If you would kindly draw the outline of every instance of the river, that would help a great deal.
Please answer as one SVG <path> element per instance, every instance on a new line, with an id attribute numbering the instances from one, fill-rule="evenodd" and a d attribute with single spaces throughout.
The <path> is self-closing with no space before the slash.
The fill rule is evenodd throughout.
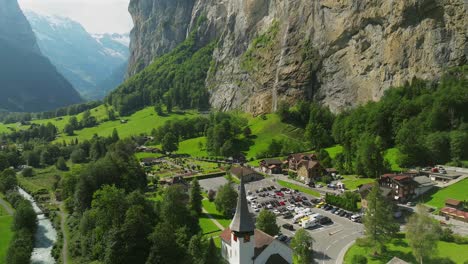
<path id="1" fill-rule="evenodd" d="M 19 193 L 26 199 L 31 202 L 34 210 L 37 214 L 38 223 L 38 227 L 35 236 L 35 245 L 32 253 L 31 260 L 31 264 L 52 264 L 56 263 L 54 258 L 52 256 L 52 249 L 57 239 L 57 233 L 53 226 L 51 222 L 43 213 L 34 200 L 33 197 L 21 188 L 19 188 Z"/>

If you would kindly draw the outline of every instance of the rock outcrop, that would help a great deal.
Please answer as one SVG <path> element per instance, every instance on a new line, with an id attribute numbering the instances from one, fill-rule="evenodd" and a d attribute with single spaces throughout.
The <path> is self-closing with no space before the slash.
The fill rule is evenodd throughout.
<path id="1" fill-rule="evenodd" d="M 198 43 L 202 45 L 217 40 L 217 46 L 214 52 L 212 65 L 206 84 L 210 92 L 212 106 L 220 110 L 241 109 L 256 114 L 274 111 L 282 100 L 291 103 L 300 100 L 316 100 L 330 106 L 334 112 L 371 100 L 378 100 L 389 87 L 401 85 L 414 78 L 438 79 L 446 68 L 466 64 L 468 55 L 467 40 L 468 17 L 467 6 L 463 0 L 419 0 L 397 1 L 382 0 L 370 1 L 343 0 L 132 0 L 129 9 L 136 25 L 131 35 L 131 57 L 128 74 L 132 75 L 148 65 L 152 59 L 172 49 L 185 38 L 201 18 L 206 19 Z"/>

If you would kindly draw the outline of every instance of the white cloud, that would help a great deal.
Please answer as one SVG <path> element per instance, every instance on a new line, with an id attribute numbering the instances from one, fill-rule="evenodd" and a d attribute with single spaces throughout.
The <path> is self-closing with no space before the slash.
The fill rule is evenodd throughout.
<path id="1" fill-rule="evenodd" d="M 29 10 L 39 13 L 51 15 L 57 15 L 67 17 L 79 22 L 91 33 L 126 33 L 130 31 L 133 26 L 130 14 L 128 12 L 128 5 L 130 0 L 18 0 L 19 3 L 22 9 Z"/>

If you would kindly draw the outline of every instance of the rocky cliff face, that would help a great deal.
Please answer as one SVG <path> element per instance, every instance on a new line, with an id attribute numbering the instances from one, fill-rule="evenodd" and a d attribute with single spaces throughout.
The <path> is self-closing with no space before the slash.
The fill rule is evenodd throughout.
<path id="1" fill-rule="evenodd" d="M 298 100 L 318 100 L 338 111 L 371 100 L 378 100 L 389 87 L 401 85 L 412 78 L 437 79 L 446 68 L 467 63 L 467 33 L 468 23 L 467 6 L 463 0 L 419 0 L 397 1 L 382 0 L 368 1 L 345 0 L 172 0 L 131 0 L 130 9 L 136 26 L 132 33 L 131 56 L 129 71 L 130 76 L 150 63 L 152 59 L 174 48 L 197 24 L 200 17 L 206 18 L 199 41 L 200 45 L 216 40 L 217 44 L 212 65 L 206 84 L 210 91 L 212 105 L 220 110 L 241 109 L 257 114 L 274 111 L 282 100 L 292 104 Z"/>

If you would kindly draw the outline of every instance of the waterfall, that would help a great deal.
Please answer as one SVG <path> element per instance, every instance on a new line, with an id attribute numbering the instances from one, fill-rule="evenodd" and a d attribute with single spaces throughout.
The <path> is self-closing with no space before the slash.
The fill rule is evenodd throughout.
<path id="1" fill-rule="evenodd" d="M 284 57 L 286 53 L 287 49 L 287 43 L 290 24 L 288 19 L 288 21 L 285 32 L 284 32 L 281 44 L 281 48 L 280 57 L 278 61 L 275 78 L 275 81 L 273 89 L 272 98 L 272 112 L 273 112 L 277 111 L 278 105 L 278 89 L 280 74 L 280 67 L 284 65 Z"/>

